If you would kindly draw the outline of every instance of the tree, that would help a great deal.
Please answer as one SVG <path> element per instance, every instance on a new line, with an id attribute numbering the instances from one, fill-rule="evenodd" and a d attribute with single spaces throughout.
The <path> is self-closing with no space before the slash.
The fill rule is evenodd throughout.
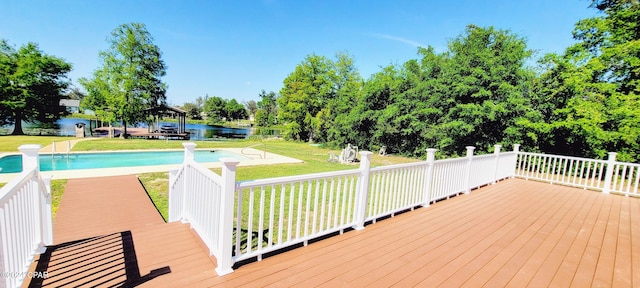
<path id="1" fill-rule="evenodd" d="M 262 111 L 260 114 L 259 120 L 255 119 L 259 126 L 269 126 L 275 124 L 275 118 L 277 114 L 277 94 L 271 90 L 268 94 L 265 90 L 262 90 L 258 96 L 262 99 L 257 103 L 257 107 Z"/>
<path id="2" fill-rule="evenodd" d="M 222 119 L 227 117 L 226 109 L 226 102 L 223 98 L 215 96 L 211 96 L 213 97 L 208 97 L 204 105 L 204 111 L 208 118 L 212 122 L 218 122 L 222 121 Z"/>
<path id="3" fill-rule="evenodd" d="M 84 86 L 88 93 L 84 107 L 96 111 L 102 110 L 103 116 L 119 119 L 123 121 L 125 136 L 126 134 L 127 123 L 134 123 L 145 120 L 144 109 L 154 107 L 166 103 L 166 84 L 160 80 L 166 73 L 166 67 L 164 62 L 161 58 L 161 53 L 159 47 L 153 43 L 153 38 L 147 30 L 145 25 L 140 23 L 131 23 L 118 26 L 112 33 L 108 41 L 110 45 L 108 50 L 100 52 L 102 66 L 95 71 L 92 79 L 80 79 L 80 83 Z"/>
<path id="4" fill-rule="evenodd" d="M 86 96 L 86 94 L 76 87 L 72 87 L 66 94 L 66 96 L 68 99 L 81 100 Z"/>
<path id="5" fill-rule="evenodd" d="M 249 115 L 255 117 L 257 110 L 258 112 L 258 107 L 256 102 L 254 100 L 250 100 L 243 103 Z"/>
<path id="6" fill-rule="evenodd" d="M 542 122 L 532 124 L 543 136 L 541 148 L 546 152 L 587 157 L 604 158 L 609 150 L 618 152 L 618 159 L 625 161 L 638 161 L 640 146 L 640 105 L 638 97 L 640 93 L 640 7 L 639 1 L 621 0 L 600 0 L 592 2 L 591 6 L 601 11 L 603 15 L 582 20 L 577 23 L 574 32 L 574 38 L 579 42 L 568 48 L 563 55 L 547 55 L 543 62 L 548 68 L 542 76 L 540 94 L 544 117 Z"/>
<path id="7" fill-rule="evenodd" d="M 23 135 L 22 121 L 47 123 L 51 124 L 66 114 L 66 108 L 59 105 L 60 99 L 64 99 L 64 91 L 70 85 L 66 74 L 71 71 L 72 66 L 62 59 L 45 54 L 33 42 L 20 47 L 17 51 L 10 46 L 5 39 L 0 41 L 0 124 L 8 124 L 13 123 L 15 127 L 12 135 Z"/>
<path id="8" fill-rule="evenodd" d="M 335 93 L 334 84 L 332 80 L 331 69 L 333 65 L 332 61 L 323 56 L 313 55 L 308 55 L 302 63 L 296 66 L 295 70 L 284 79 L 283 83 L 284 85 L 280 92 L 281 97 L 278 100 L 279 111 L 278 118 L 285 124 L 284 135 L 288 139 L 313 141 L 318 126 L 314 118 L 326 104 L 328 99 L 334 98 Z"/>
<path id="9" fill-rule="evenodd" d="M 186 111 L 188 116 L 192 119 L 201 120 L 202 118 L 201 114 L 204 110 L 204 106 L 207 99 L 208 99 L 208 95 L 204 97 L 200 96 L 195 99 L 195 102 L 189 102 L 184 104 L 182 108 L 185 112 Z"/>
<path id="10" fill-rule="evenodd" d="M 296 66 L 295 70 L 283 81 L 284 85 L 280 92 L 280 96 L 277 101 L 278 107 L 278 123 L 285 123 L 284 135 L 287 139 L 340 143 L 344 136 L 340 127 L 346 127 L 348 123 L 345 113 L 355 105 L 363 83 L 351 57 L 345 53 L 338 53 L 336 62 L 323 56 L 313 55 L 308 55 L 302 63 Z"/>
<path id="11" fill-rule="evenodd" d="M 201 119 L 200 112 L 201 114 L 201 110 L 196 103 L 186 102 L 182 107 L 183 110 L 187 112 L 187 116 L 191 119 Z"/>
<path id="12" fill-rule="evenodd" d="M 234 99 L 229 99 L 231 100 L 226 101 L 224 110 L 227 118 L 227 120 L 236 120 L 247 119 L 248 117 L 247 111 L 244 106 L 238 102 Z"/>
<path id="13" fill-rule="evenodd" d="M 374 151 L 382 146 L 388 146 L 390 152 L 398 147 L 394 141 L 399 139 L 396 137 L 384 137 L 392 134 L 395 130 L 389 126 L 389 118 L 393 118 L 393 113 L 389 113 L 390 117 L 386 117 L 385 112 L 388 107 L 393 103 L 392 97 L 400 94 L 403 80 L 398 67 L 392 65 L 381 68 L 382 70 L 374 74 L 365 82 L 361 97 L 359 97 L 355 106 L 349 113 L 350 130 L 351 134 L 346 136 L 345 143 L 357 143 L 360 147 Z"/>
<path id="14" fill-rule="evenodd" d="M 507 30 L 497 30 L 492 27 L 486 28 L 469 25 L 464 34 L 449 42 L 450 58 L 444 76 L 444 84 L 449 90 L 445 99 L 446 106 L 440 106 L 444 114 L 444 121 L 437 126 L 436 131 L 447 136 L 446 141 L 440 141 L 437 148 L 448 154 L 460 153 L 468 145 L 479 147 L 484 150 L 489 149 L 496 143 L 511 144 L 518 141 L 521 136 L 517 129 L 519 121 L 525 119 L 532 108 L 528 92 L 530 71 L 525 68 L 525 61 L 532 55 L 532 51 L 527 49 L 525 40 Z"/>

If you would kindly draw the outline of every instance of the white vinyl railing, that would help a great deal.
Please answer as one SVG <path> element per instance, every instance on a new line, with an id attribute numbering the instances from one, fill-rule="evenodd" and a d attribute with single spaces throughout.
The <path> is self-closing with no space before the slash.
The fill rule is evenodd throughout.
<path id="1" fill-rule="evenodd" d="M 14 179 L 0 189 L 0 274 L 0 287 L 17 287 L 21 286 L 35 255 L 44 252 L 45 245 L 51 245 L 53 239 L 52 226 L 50 177 L 40 178 L 38 152 L 42 146 L 38 145 L 24 145 L 18 148 L 22 153 L 23 171 Z"/>
<path id="2" fill-rule="evenodd" d="M 602 160 L 545 154 L 519 152 L 515 169 L 515 176 L 523 178 L 549 182 L 559 184 L 611 193 L 640 196 L 639 185 L 640 164 L 620 162 L 615 161 L 616 156 L 616 152 L 610 152 L 608 160 Z"/>
<path id="3" fill-rule="evenodd" d="M 428 206 L 433 202 L 462 193 L 467 193 L 473 188 L 493 183 L 500 179 L 514 176 L 507 171 L 514 169 L 517 151 L 500 154 L 499 144 L 492 155 L 473 156 L 474 147 L 467 147 L 467 157 L 435 161 L 435 149 L 427 149 L 427 161 L 371 168 L 370 163 L 371 152 L 362 151 L 359 169 L 237 182 L 234 175 L 238 160 L 222 159 L 222 176 L 213 173 L 193 161 L 194 143 L 185 143 L 185 161 L 182 169 L 170 172 L 169 220 L 188 222 L 197 232 L 218 261 L 217 273 L 221 275 L 232 272 L 234 263 L 251 258 L 261 259 L 265 254 L 295 245 L 306 244 L 311 240 L 334 233 L 341 233 L 346 229 L 364 229 L 365 223 L 374 223 L 378 219 L 421 206 Z"/>
<path id="4" fill-rule="evenodd" d="M 356 192 L 360 176 L 359 171 L 345 171 L 314 174 L 292 177 L 285 177 L 242 182 L 237 185 L 236 217 L 234 228 L 234 254 L 236 262 L 256 256 L 260 258 L 263 254 L 307 241 L 312 239 L 348 228 L 354 225 L 356 218 Z"/>
<path id="5" fill-rule="evenodd" d="M 169 188 L 169 222 L 182 221 L 189 224 L 197 233 L 218 261 L 217 274 L 223 275 L 231 272 L 231 239 L 230 232 L 232 228 L 233 194 L 235 187 L 235 166 L 240 162 L 236 159 L 226 158 L 219 159 L 223 165 L 222 177 L 205 168 L 194 161 L 196 143 L 182 143 L 185 148 L 185 155 L 182 168 L 176 171 L 170 171 Z"/>
<path id="6" fill-rule="evenodd" d="M 496 145 L 493 154 L 474 156 L 474 147 L 467 147 L 467 157 L 435 160 L 435 149 L 427 149 L 427 161 L 370 168 L 371 152 L 361 152 L 360 169 L 237 182 L 234 175 L 238 160 L 222 159 L 222 176 L 213 173 L 193 161 L 194 143 L 185 143 L 185 162 L 182 169 L 170 173 L 170 221 L 182 220 L 191 224 L 218 260 L 217 272 L 221 275 L 232 272 L 234 263 L 251 258 L 261 260 L 264 254 L 295 245 L 306 244 L 311 240 L 334 233 L 341 233 L 346 229 L 364 229 L 365 223 L 374 223 L 379 219 L 445 199 L 506 178 L 519 177 L 628 195 L 638 195 L 640 164 L 615 162 L 615 153 L 611 153 L 608 161 L 520 152 L 517 143 L 512 152 L 501 153 L 501 145 Z"/>
<path id="7" fill-rule="evenodd" d="M 425 193 L 429 184 L 427 180 L 431 165 L 429 162 L 418 162 L 416 163 L 403 164 L 378 167 L 371 169 L 369 189 L 367 193 L 367 216 L 365 221 L 375 221 L 380 218 L 388 216 L 414 207 L 426 205 L 429 201 Z"/>

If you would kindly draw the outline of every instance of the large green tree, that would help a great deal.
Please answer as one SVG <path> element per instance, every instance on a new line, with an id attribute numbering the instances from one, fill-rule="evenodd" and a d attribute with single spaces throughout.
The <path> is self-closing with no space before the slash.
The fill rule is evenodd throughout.
<path id="1" fill-rule="evenodd" d="M 231 99 L 227 101 L 226 101 L 224 109 L 225 111 L 226 117 L 228 121 L 233 120 L 239 120 L 246 119 L 248 118 L 248 114 L 246 108 L 245 110 L 245 106 L 240 103 L 235 99 Z"/>
<path id="2" fill-rule="evenodd" d="M 600 0 L 592 2 L 592 7 L 602 12 L 598 16 L 581 20 L 575 26 L 574 37 L 578 42 L 567 49 L 563 55 L 548 55 L 542 60 L 546 68 L 542 75 L 538 90 L 538 109 L 544 117 L 542 122 L 531 125 L 539 138 L 541 150 L 552 153 L 601 158 L 606 157 L 606 151 L 619 152 L 618 158 L 624 161 L 638 161 L 640 146 L 640 105 L 638 97 L 640 92 L 640 3 L 636 0 Z"/>
<path id="3" fill-rule="evenodd" d="M 409 155 L 422 156 L 426 148 L 437 148 L 442 154 L 451 155 L 462 153 L 467 145 L 473 145 L 485 151 L 495 144 L 508 144 L 519 142 L 524 132 L 519 128 L 520 122 L 531 117 L 532 109 L 530 90 L 532 73 L 524 65 L 531 53 L 526 47 L 526 41 L 509 31 L 469 25 L 463 34 L 449 42 L 449 50 L 439 54 L 431 47 L 417 49 L 421 59 L 407 61 L 401 67 L 389 66 L 369 79 L 364 87 L 362 96 L 351 118 L 360 141 L 369 139 L 369 149 L 376 149 L 381 145 L 387 146 L 387 151 Z"/>
<path id="4" fill-rule="evenodd" d="M 276 123 L 277 109 L 277 95 L 275 92 L 271 91 L 267 93 L 265 90 L 262 90 L 259 95 L 260 99 L 257 103 L 257 109 L 255 122 L 260 126 L 268 126 L 272 125 Z"/>
<path id="5" fill-rule="evenodd" d="M 167 85 L 160 80 L 166 73 L 166 66 L 161 57 L 161 52 L 158 46 L 153 43 L 153 38 L 143 23 L 130 23 L 118 26 L 108 39 L 110 45 L 107 50 L 100 52 L 99 56 L 102 64 L 94 73 L 92 79 L 80 79 L 80 82 L 88 92 L 82 107 L 93 110 L 110 120 L 115 119 L 122 120 L 124 127 L 124 136 L 126 136 L 127 123 L 134 123 L 145 120 L 144 109 L 165 104 Z"/>
<path id="6" fill-rule="evenodd" d="M 342 144 L 344 130 L 347 126 L 346 113 L 356 105 L 363 82 L 354 64 L 353 58 L 345 53 L 338 53 L 334 61 L 323 56 L 313 55 L 308 55 L 303 62 L 296 66 L 295 71 L 288 75 L 283 82 L 284 86 L 280 91 L 280 96 L 278 100 L 278 121 L 285 124 L 284 134 L 285 138 L 314 142 L 330 142 Z"/>
<path id="7" fill-rule="evenodd" d="M 530 71 L 525 67 L 525 63 L 533 53 L 527 47 L 524 39 L 507 30 L 499 30 L 492 27 L 484 28 L 469 24 L 464 34 L 451 41 L 449 45 L 449 50 L 451 55 L 449 69 L 444 78 L 450 94 L 447 105 L 440 108 L 445 112 L 445 122 L 437 126 L 438 131 L 448 136 L 445 142 L 440 142 L 439 148 L 450 153 L 464 151 L 464 146 L 471 145 L 486 151 L 497 143 L 508 144 L 519 141 L 521 134 L 518 129 L 518 122 L 526 119 L 531 111 L 530 91 Z"/>
<path id="8" fill-rule="evenodd" d="M 204 103 L 203 110 L 207 116 L 210 122 L 220 122 L 223 118 L 227 117 L 226 106 L 226 100 L 220 97 L 216 96 L 208 97 Z"/>
<path id="9" fill-rule="evenodd" d="M 30 42 L 16 50 L 8 44 L 6 40 L 0 40 L 0 124 L 8 124 L 12 123 L 16 126 L 11 134 L 20 135 L 24 134 L 22 127 L 22 121 L 47 123 L 51 124 L 66 114 L 66 108 L 59 105 L 60 99 L 65 98 L 64 93 L 69 84 L 67 74 L 73 66 L 62 59 L 42 53 L 36 44 Z"/>

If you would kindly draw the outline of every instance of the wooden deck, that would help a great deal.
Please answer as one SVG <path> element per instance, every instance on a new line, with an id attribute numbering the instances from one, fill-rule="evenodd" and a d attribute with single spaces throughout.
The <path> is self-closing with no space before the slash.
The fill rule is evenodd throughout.
<path id="1" fill-rule="evenodd" d="M 34 279 L 28 283 L 30 287 L 56 287 L 65 286 L 102 287 L 137 286 L 158 287 L 199 287 L 203 281 L 212 281 L 218 277 L 214 270 L 216 266 L 199 238 L 185 223 L 165 223 L 135 175 L 77 179 L 69 179 L 54 222 L 54 245 L 41 255 L 34 267 L 39 271 L 48 271 L 47 279 Z"/>
<path id="2" fill-rule="evenodd" d="M 71 253 L 59 255 L 78 255 L 70 258 L 58 258 L 58 266 L 68 266 L 65 273 L 55 274 L 57 267 L 50 264 L 48 283 L 53 287 L 70 281 L 75 286 L 94 278 L 88 285 L 99 285 L 119 273 L 118 283 L 125 281 L 150 287 L 253 287 L 257 286 L 296 287 L 505 287 L 640 287 L 640 199 L 517 179 L 510 179 L 435 204 L 430 207 L 409 212 L 369 225 L 363 231 L 351 231 L 255 262 L 237 267 L 233 273 L 220 277 L 215 274 L 213 263 L 199 241 L 185 224 L 144 223 L 135 216 L 120 217 L 134 226 L 127 228 L 119 223 L 103 232 L 92 226 L 109 227 L 93 222 L 106 217 L 81 217 L 90 221 L 71 225 L 79 227 L 76 236 L 64 236 L 72 230 L 64 227 L 63 209 L 99 211 L 87 203 L 65 206 L 74 183 L 70 180 L 54 225 L 56 241 Z M 88 249 L 101 257 L 109 257 L 113 253 L 125 259 L 125 263 L 107 276 L 98 277 L 73 261 L 81 256 L 80 244 L 97 242 Z M 103 185 L 100 178 L 82 180 L 88 182 L 82 195 L 92 195 Z M 114 196 L 123 207 L 134 201 L 132 196 Z M 122 186 L 111 186 L 108 193 L 125 193 Z M 123 252 L 106 252 L 108 244 L 123 248 Z M 103 270 L 112 265 L 100 264 Z M 85 242 L 67 242 L 81 239 Z M 104 234 L 103 238 L 90 238 Z M 95 277 L 86 278 L 87 273 Z"/>

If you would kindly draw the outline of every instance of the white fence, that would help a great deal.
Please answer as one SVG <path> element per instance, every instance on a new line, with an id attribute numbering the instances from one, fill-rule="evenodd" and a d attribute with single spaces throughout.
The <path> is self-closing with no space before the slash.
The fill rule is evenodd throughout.
<path id="1" fill-rule="evenodd" d="M 53 243 L 52 225 L 50 177 L 44 179 L 40 177 L 38 155 L 40 145 L 24 145 L 18 148 L 23 154 L 22 158 L 23 164 L 23 172 L 0 189 L 0 274 L 0 287 L 20 287 L 36 254 L 43 252 L 44 247 Z"/>
<path id="2" fill-rule="evenodd" d="M 222 177 L 203 167 L 194 161 L 195 143 L 184 143 L 185 151 L 184 162 L 182 168 L 176 171 L 170 171 L 169 190 L 169 222 L 180 221 L 189 223 L 207 246 L 212 254 L 218 259 L 217 274 L 223 275 L 231 272 L 231 239 L 230 232 L 232 228 L 233 194 L 235 187 L 235 167 L 239 162 L 234 159 L 224 158 L 220 159 L 223 165 Z"/>
<path id="3" fill-rule="evenodd" d="M 347 229 L 364 229 L 365 223 L 373 223 L 378 219 L 453 196 L 507 177 L 513 177 L 516 161 L 517 145 L 514 152 L 500 153 L 500 146 L 496 145 L 494 154 L 473 157 L 473 147 L 467 147 L 467 158 L 435 160 L 435 149 L 427 149 L 427 161 L 413 163 L 370 168 L 371 152 L 361 152 L 361 161 L 359 169 L 248 181 L 236 183 L 235 176 L 236 160 L 222 159 L 222 176 L 213 173 L 193 161 L 194 143 L 185 143 L 185 162 L 181 170 L 170 172 L 169 220 L 188 222 L 196 230 L 218 262 L 217 272 L 221 275 L 232 272 L 233 263 L 252 258 L 262 259 L 265 254 L 295 245 L 306 245 L 308 241 L 334 233 L 341 233 Z"/>
<path id="4" fill-rule="evenodd" d="M 515 170 L 515 175 L 522 178 L 543 181 L 587 189 L 597 190 L 606 193 L 613 193 L 636 196 L 640 196 L 639 185 L 640 164 L 619 162 L 615 161 L 616 153 L 610 151 L 608 160 L 599 160 L 583 158 L 544 154 L 518 152 Z"/>

